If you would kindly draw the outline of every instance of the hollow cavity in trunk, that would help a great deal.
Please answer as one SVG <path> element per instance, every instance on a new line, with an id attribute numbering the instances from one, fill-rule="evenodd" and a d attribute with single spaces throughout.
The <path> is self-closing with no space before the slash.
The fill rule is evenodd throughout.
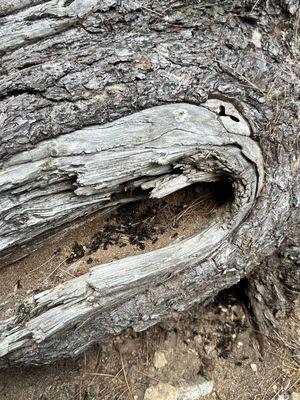
<path id="1" fill-rule="evenodd" d="M 7 317 L 11 308 L 31 293 L 39 292 L 87 272 L 92 266 L 99 265 L 134 255 L 146 253 L 190 237 L 207 227 L 216 216 L 229 208 L 234 196 L 232 185 L 229 179 L 225 178 L 217 182 L 195 184 L 171 194 L 161 199 L 152 199 L 148 198 L 123 205 L 105 214 L 97 213 L 58 240 L 51 240 L 29 256 L 15 263 L 0 270 L 2 284 L 0 290 L 0 315 Z"/>

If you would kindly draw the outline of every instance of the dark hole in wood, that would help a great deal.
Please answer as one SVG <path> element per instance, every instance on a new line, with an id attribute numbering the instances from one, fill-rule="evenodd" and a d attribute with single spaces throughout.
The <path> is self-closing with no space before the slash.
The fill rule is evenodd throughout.
<path id="1" fill-rule="evenodd" d="M 74 0 L 65 0 L 64 5 L 66 7 L 70 5 L 70 4 L 74 2 Z"/>
<path id="2" fill-rule="evenodd" d="M 234 200 L 234 190 L 231 179 L 229 177 L 225 177 L 219 180 L 219 181 L 207 184 L 205 185 L 210 185 L 213 195 L 216 200 L 220 205 L 224 205 L 228 203 L 232 203 Z"/>
<path id="3" fill-rule="evenodd" d="M 232 115 L 229 115 L 229 116 L 233 121 L 238 122 L 239 122 L 239 118 L 236 117 Z"/>
<path id="4" fill-rule="evenodd" d="M 220 105 L 219 110 L 219 116 L 226 116 L 225 109 L 226 108 L 222 105 Z"/>
<path id="5" fill-rule="evenodd" d="M 220 110 L 219 112 L 219 116 L 226 116 L 230 117 L 233 121 L 238 122 L 240 121 L 238 117 L 232 115 L 226 114 L 226 111 L 224 106 L 222 105 L 220 105 L 219 110 Z"/>

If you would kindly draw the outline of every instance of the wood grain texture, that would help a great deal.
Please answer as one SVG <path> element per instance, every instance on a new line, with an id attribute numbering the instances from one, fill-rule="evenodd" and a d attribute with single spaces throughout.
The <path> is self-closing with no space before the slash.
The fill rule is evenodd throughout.
<path id="1" fill-rule="evenodd" d="M 204 108 L 185 104 L 156 107 L 121 119 L 107 125 L 90 127 L 40 143 L 35 149 L 17 154 L 4 163 L 0 179 L 0 255 L 15 246 L 30 242 L 34 237 L 72 221 L 83 215 L 141 197 L 147 182 L 158 176 L 161 181 L 153 182 L 152 197 L 161 197 L 192 183 L 219 179 L 223 176 L 239 174 L 244 167 L 245 182 L 249 179 L 248 185 L 253 184 L 246 168 L 252 168 L 251 173 L 257 169 L 259 183 L 257 189 L 252 188 L 248 203 L 252 203 L 255 190 L 260 191 L 263 172 L 259 150 L 253 141 L 245 137 L 228 133 L 218 120 L 217 115 Z M 141 192 L 131 198 L 127 191 L 134 182 L 142 178 Z M 239 164 L 238 153 L 253 162 L 253 166 L 244 162 L 243 168 Z M 180 176 L 175 170 L 181 171 Z"/>
<path id="2" fill-rule="evenodd" d="M 232 134 L 226 130 L 216 114 L 206 108 L 185 104 L 170 104 L 149 109 L 121 119 L 103 126 L 94 126 L 42 142 L 35 149 L 17 154 L 4 163 L 4 172 L 0 180 L 2 206 L 1 241 L 2 248 L 24 243 L 39 234 L 75 219 L 79 215 L 136 199 L 134 195 L 130 198 L 126 192 L 129 183 L 140 189 L 139 198 L 145 189 L 145 196 L 162 197 L 194 183 L 214 181 L 226 178 L 231 180 L 234 193 L 234 202 L 215 217 L 211 225 L 198 234 L 179 243 L 141 255 L 131 257 L 92 268 L 87 274 L 60 285 L 56 288 L 36 295 L 27 301 L 30 311 L 30 319 L 20 325 L 17 317 L 13 321 L 4 321 L 1 328 L 0 357 L 9 358 L 19 350 L 34 342 L 37 347 L 47 346 L 50 352 L 49 341 L 56 341 L 62 333 L 71 333 L 87 319 L 142 292 L 148 287 L 164 280 L 165 276 L 199 264 L 226 242 L 229 236 L 248 214 L 263 184 L 263 164 L 260 149 L 252 139 L 244 135 Z M 118 200 L 114 200 L 114 195 L 118 195 Z"/>

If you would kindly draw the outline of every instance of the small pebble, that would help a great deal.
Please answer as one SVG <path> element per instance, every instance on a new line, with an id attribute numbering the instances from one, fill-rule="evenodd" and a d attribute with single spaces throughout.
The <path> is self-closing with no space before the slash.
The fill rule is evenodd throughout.
<path id="1" fill-rule="evenodd" d="M 160 369 L 164 367 L 168 362 L 165 356 L 164 352 L 160 351 L 157 351 L 154 355 L 153 363 L 155 368 L 158 369 Z"/>
<path id="2" fill-rule="evenodd" d="M 258 370 L 257 365 L 255 363 L 251 363 L 250 366 L 252 370 L 256 373 Z"/>

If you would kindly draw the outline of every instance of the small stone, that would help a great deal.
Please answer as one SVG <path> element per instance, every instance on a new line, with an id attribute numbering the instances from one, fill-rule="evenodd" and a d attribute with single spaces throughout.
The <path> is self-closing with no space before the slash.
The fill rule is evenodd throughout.
<path id="1" fill-rule="evenodd" d="M 238 342 L 237 345 L 238 347 L 242 347 L 243 345 L 243 343 L 242 342 Z"/>
<path id="2" fill-rule="evenodd" d="M 84 398 L 88 400 L 93 400 L 97 398 L 99 394 L 100 390 L 100 386 L 99 384 L 96 384 L 89 386 L 87 390 L 86 391 Z"/>
<path id="3" fill-rule="evenodd" d="M 242 318 L 244 315 L 244 311 L 242 307 L 243 306 L 237 305 L 233 305 L 231 308 L 232 313 L 233 311 L 234 316 Z"/>
<path id="4" fill-rule="evenodd" d="M 202 344 L 202 336 L 200 335 L 196 335 L 194 338 L 194 340 L 196 344 L 197 346 L 198 344 L 198 346 Z"/>
<path id="5" fill-rule="evenodd" d="M 144 396 L 144 400 L 178 400 L 179 396 L 179 389 L 169 384 L 163 383 L 159 383 L 155 386 L 151 386 L 147 388 Z"/>
<path id="6" fill-rule="evenodd" d="M 209 355 L 214 349 L 214 346 L 205 345 L 204 348 L 205 353 Z"/>
<path id="7" fill-rule="evenodd" d="M 300 400 L 300 393 L 298 392 L 292 392 L 291 396 L 291 400 Z"/>
<path id="8" fill-rule="evenodd" d="M 291 398 L 288 393 L 284 393 L 286 394 L 282 394 L 278 396 L 277 400 L 291 400 Z"/>
<path id="9" fill-rule="evenodd" d="M 161 351 L 157 351 L 154 355 L 153 363 L 156 369 L 160 369 L 164 367 L 168 362 L 165 356 L 165 353 Z"/>
<path id="10" fill-rule="evenodd" d="M 181 388 L 180 393 L 180 395 L 178 400 L 197 400 L 201 397 L 207 396 L 208 395 L 212 392 L 213 388 L 213 381 L 207 381 L 206 379 L 202 378 L 201 378 L 198 384 L 185 387 Z"/>
<path id="11" fill-rule="evenodd" d="M 250 366 L 252 370 L 256 373 L 258 370 L 257 365 L 255 363 L 251 363 Z"/>

